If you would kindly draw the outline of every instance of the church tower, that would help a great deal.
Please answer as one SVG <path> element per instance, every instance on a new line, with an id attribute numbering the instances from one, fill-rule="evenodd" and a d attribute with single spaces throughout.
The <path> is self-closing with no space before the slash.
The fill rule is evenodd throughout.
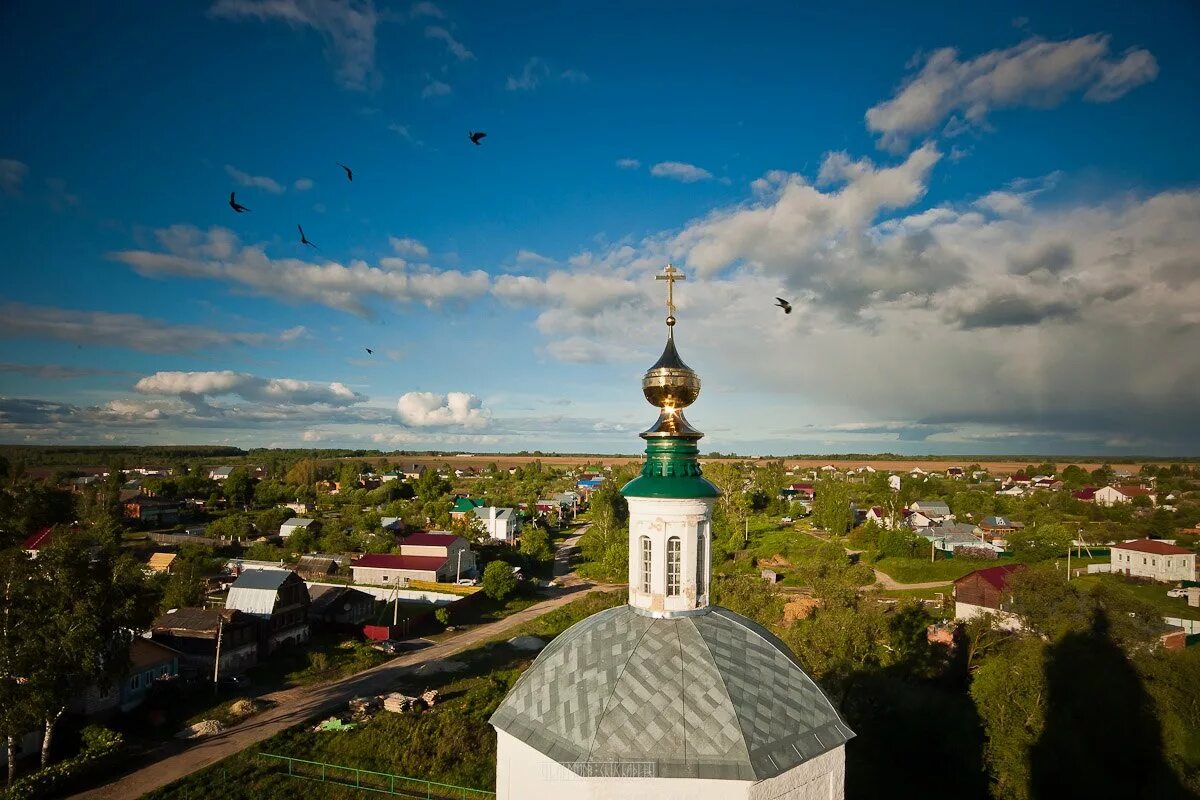
<path id="1" fill-rule="evenodd" d="M 596 613 L 553 639 L 516 683 L 490 720 L 497 733 L 497 800 L 640 800 L 647 797 L 701 800 L 842 800 L 845 770 L 844 745 L 854 735 L 816 684 L 807 676 L 783 642 L 755 622 L 711 603 L 711 509 L 720 492 L 701 475 L 697 442 L 704 435 L 690 425 L 683 413 L 700 395 L 700 377 L 681 360 L 674 341 L 673 285 L 683 274 L 670 265 L 658 279 L 667 281 L 667 341 L 662 356 L 642 377 L 643 395 L 659 412 L 657 422 L 645 433 L 646 459 L 640 474 L 621 489 L 630 509 L 628 604 Z"/>

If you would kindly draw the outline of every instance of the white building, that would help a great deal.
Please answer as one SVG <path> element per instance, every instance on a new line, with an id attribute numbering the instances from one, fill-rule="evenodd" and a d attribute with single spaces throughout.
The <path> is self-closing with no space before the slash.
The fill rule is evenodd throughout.
<path id="1" fill-rule="evenodd" d="M 1146 496 L 1152 505 L 1156 503 L 1156 496 L 1153 491 L 1139 486 L 1122 486 L 1118 487 L 1106 486 L 1095 491 L 1094 502 L 1100 505 L 1109 506 L 1120 504 L 1131 503 L 1136 496 Z"/>
<path id="2" fill-rule="evenodd" d="M 520 529 L 519 519 L 514 508 L 478 507 L 474 509 L 475 516 L 480 520 L 488 536 L 492 539 L 512 543 Z"/>
<path id="3" fill-rule="evenodd" d="M 278 535 L 285 540 L 295 532 L 301 530 L 307 531 L 314 530 L 315 520 L 308 518 L 293 517 L 289 519 L 282 524 Z"/>
<path id="4" fill-rule="evenodd" d="M 647 399 L 661 408 L 658 425 L 641 435 L 648 440 L 646 464 L 641 474 L 622 489 L 630 508 L 629 603 L 594 614 L 555 638 L 521 677 L 490 719 L 497 732 L 496 800 L 634 800 L 672 798 L 695 800 L 840 800 L 844 797 L 845 743 L 854 735 L 816 684 L 803 672 L 785 644 L 755 622 L 709 602 L 711 515 L 719 491 L 701 476 L 696 442 L 701 436 L 680 413 L 699 393 L 699 379 L 681 362 L 670 337 L 662 357 L 642 381 Z"/>
<path id="5" fill-rule="evenodd" d="M 1161 540 L 1142 539 L 1125 542 L 1112 546 L 1110 552 L 1111 571 L 1135 577 L 1144 577 L 1163 582 L 1196 581 L 1196 554 L 1192 551 Z"/>

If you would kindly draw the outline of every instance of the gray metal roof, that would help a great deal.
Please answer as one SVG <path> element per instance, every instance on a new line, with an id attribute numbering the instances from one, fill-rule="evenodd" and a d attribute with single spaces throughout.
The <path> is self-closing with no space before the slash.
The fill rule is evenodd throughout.
<path id="1" fill-rule="evenodd" d="M 853 734 L 815 683 L 803 671 L 782 642 L 754 622 L 718 606 L 706 615 L 654 620 L 623 606 L 597 613 L 555 638 L 522 676 L 489 721 L 552 759 L 577 771 L 576 764 L 625 761 L 656 762 L 656 776 L 762 781 L 844 744 Z"/>

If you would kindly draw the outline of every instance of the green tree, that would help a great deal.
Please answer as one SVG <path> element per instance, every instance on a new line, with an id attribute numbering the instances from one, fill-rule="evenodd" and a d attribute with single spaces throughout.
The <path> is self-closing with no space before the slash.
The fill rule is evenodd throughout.
<path id="1" fill-rule="evenodd" d="M 15 776 L 17 739 L 36 726 L 39 720 L 30 703 L 30 689 L 27 678 L 33 671 L 39 648 L 39 626 L 32 622 L 39 614 L 33 593 L 26 589 L 33 585 L 35 577 L 33 561 L 23 552 L 15 548 L 0 551 L 0 661 L 0 735 L 6 738 L 8 772 L 6 781 L 11 784 Z"/>
<path id="2" fill-rule="evenodd" d="M 1008 537 L 1008 546 L 1017 559 L 1025 563 L 1037 563 L 1066 555 L 1074 536 L 1073 530 L 1062 524 L 1047 523 L 1028 527 L 1011 533 Z"/>
<path id="3" fill-rule="evenodd" d="M 502 561 L 493 561 L 487 565 L 483 572 L 482 583 L 483 591 L 494 600 L 501 601 L 510 595 L 517 587 L 518 580 L 511 566 Z"/>
<path id="4" fill-rule="evenodd" d="M 247 509 L 254 495 L 254 481 L 246 467 L 235 467 L 222 485 L 224 496 L 231 506 L 240 506 Z"/>
<path id="5" fill-rule="evenodd" d="M 443 626 L 446 627 L 450 625 L 451 616 L 448 608 L 444 607 L 441 607 L 436 610 L 434 615 L 436 620 Z"/>
<path id="6" fill-rule="evenodd" d="M 969 690 L 987 734 L 984 755 L 994 784 L 993 793 L 1000 800 L 1030 800 L 1030 752 L 1042 734 L 1045 724 L 1046 683 L 1044 669 L 1046 644 L 1038 637 L 1026 636 L 1015 639 L 1011 645 L 989 656 L 975 673 Z"/>
<path id="7" fill-rule="evenodd" d="M 542 527 L 530 524 L 524 527 L 520 535 L 520 540 L 519 551 L 537 562 L 543 562 L 551 560 L 553 556 L 548 532 Z"/>
<path id="8" fill-rule="evenodd" d="M 847 482 L 829 478 L 818 480 L 815 486 L 813 513 L 814 522 L 821 528 L 836 536 L 845 535 L 853 521 L 850 486 Z"/>

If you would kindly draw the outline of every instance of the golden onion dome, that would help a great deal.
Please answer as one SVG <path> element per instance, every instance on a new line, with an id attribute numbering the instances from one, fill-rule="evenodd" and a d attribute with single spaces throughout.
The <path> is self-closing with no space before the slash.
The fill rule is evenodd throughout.
<path id="1" fill-rule="evenodd" d="M 672 333 L 668 337 L 666 345 L 660 358 L 645 374 L 642 381 L 643 392 L 648 402 L 659 408 L 681 409 L 689 406 L 697 400 L 702 385 L 699 376 L 682 361 L 675 346 Z"/>

